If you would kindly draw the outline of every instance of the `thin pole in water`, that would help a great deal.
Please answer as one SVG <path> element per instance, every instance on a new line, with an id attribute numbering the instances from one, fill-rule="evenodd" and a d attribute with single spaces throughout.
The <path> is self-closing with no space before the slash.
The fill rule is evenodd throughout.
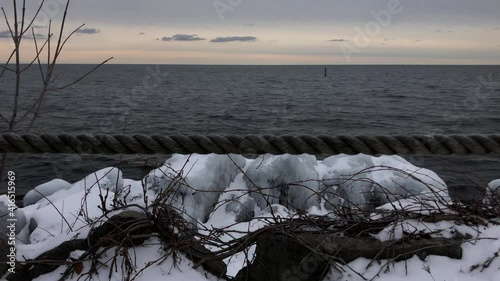
<path id="1" fill-rule="evenodd" d="M 327 77 L 327 67 L 325 67 L 324 74 L 325 77 Z"/>

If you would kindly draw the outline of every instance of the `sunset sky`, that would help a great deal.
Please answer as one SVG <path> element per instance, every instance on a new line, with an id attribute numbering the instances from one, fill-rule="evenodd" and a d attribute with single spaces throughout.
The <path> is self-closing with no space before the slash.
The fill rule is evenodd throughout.
<path id="1" fill-rule="evenodd" d="M 72 0 L 69 10 L 67 32 L 83 23 L 87 25 L 67 44 L 60 62 L 71 63 L 97 63 L 110 56 L 116 57 L 112 63 L 182 64 L 500 64 L 500 0 L 471 0 L 353 0 L 349 1 L 327 0 L 306 1 L 302 0 L 113 0 Z M 49 0 L 37 22 L 37 33 L 47 34 L 47 18 L 53 18 L 57 27 L 64 8 L 65 0 Z M 7 26 L 3 21 L 0 25 L 0 61 L 5 61 L 12 47 Z M 33 55 L 33 41 L 29 39 L 24 42 L 25 61 Z M 12 1 L 0 0 L 0 4 L 12 15 Z M 35 7 L 31 3 L 27 14 L 33 14 Z"/>

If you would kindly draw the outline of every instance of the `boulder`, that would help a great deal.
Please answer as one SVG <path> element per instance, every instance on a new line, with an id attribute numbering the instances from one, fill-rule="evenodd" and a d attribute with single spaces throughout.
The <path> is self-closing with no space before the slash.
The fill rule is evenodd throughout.
<path id="1" fill-rule="evenodd" d="M 329 271 L 332 263 L 347 264 L 359 258 L 374 259 L 392 259 L 396 261 L 405 260 L 417 255 L 420 259 L 424 260 L 430 255 L 444 256 L 455 259 L 462 259 L 462 242 L 461 238 L 447 239 L 442 238 L 420 239 L 410 239 L 403 241 L 388 241 L 382 242 L 370 236 L 355 238 L 346 237 L 330 234 L 303 233 L 292 235 L 276 233 L 263 235 L 257 239 L 256 253 L 255 259 L 251 264 L 241 270 L 235 277 L 234 281 L 289 280 L 316 281 L 322 280 Z"/>

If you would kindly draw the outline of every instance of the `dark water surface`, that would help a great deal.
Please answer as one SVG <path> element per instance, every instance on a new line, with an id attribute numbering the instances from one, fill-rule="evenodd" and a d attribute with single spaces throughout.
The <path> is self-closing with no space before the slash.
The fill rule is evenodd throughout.
<path id="1" fill-rule="evenodd" d="M 107 65 L 77 85 L 49 95 L 45 101 L 41 115 L 32 131 L 40 133 L 97 134 L 107 133 L 144 134 L 310 134 L 348 135 L 455 134 L 491 134 L 500 132 L 500 66 L 328 66 L 328 77 L 324 77 L 324 66 L 185 66 Z M 18 185 L 22 192 L 48 180 L 58 177 L 74 181 L 99 168 L 120 164 L 126 177 L 139 178 L 148 168 L 141 167 L 150 156 L 117 157 L 61 155 L 33 155 L 20 157 L 11 156 L 10 163 L 17 159 L 11 168 L 18 173 Z M 432 157 L 406 158 L 416 165 L 435 170 L 455 191 L 470 192 L 475 185 L 484 186 L 491 180 L 500 178 L 500 157 L 469 157 Z M 39 74 L 33 69 L 22 82 L 23 87 L 21 108 L 25 110 L 36 100 L 37 88 L 40 84 Z M 58 86 L 63 86 L 93 67 L 89 65 L 60 65 L 56 71 L 59 75 L 54 83 Z M 0 113 L 11 115 L 12 103 L 13 77 L 8 74 L 0 79 Z M 0 132 L 6 132 L 6 124 L 0 124 Z M 156 156 L 160 164 L 167 156 Z M 25 124 L 20 124 L 19 131 L 27 130 Z"/>

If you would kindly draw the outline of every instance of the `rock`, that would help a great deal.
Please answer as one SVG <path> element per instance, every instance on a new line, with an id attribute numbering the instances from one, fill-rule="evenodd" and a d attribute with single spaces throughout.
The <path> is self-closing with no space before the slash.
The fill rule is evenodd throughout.
<path id="1" fill-rule="evenodd" d="M 284 235 L 263 235 L 257 239 L 256 256 L 254 262 L 238 272 L 233 281 L 251 281 L 274 280 L 290 280 L 313 281 L 322 280 L 330 267 L 327 261 L 312 252 L 304 246 L 296 241 Z"/>
<path id="2" fill-rule="evenodd" d="M 352 238 L 345 238 L 332 235 L 307 233 L 295 234 L 297 237 L 276 233 L 263 235 L 257 239 L 256 256 L 253 263 L 242 269 L 233 280 L 238 281 L 283 280 L 292 280 L 313 281 L 322 280 L 330 268 L 329 260 L 347 264 L 359 258 L 374 259 L 394 259 L 398 261 L 408 259 L 416 255 L 424 261 L 429 255 L 444 256 L 455 259 L 462 259 L 461 239 L 448 239 L 440 238 L 382 242 L 372 237 Z M 329 262 L 322 257 L 319 253 L 328 254 Z"/>
<path id="3" fill-rule="evenodd" d="M 25 207 L 34 204 L 45 197 L 49 196 L 58 191 L 68 189 L 72 186 L 70 183 L 61 179 L 55 179 L 40 185 L 36 187 L 25 195 L 23 199 L 23 206 Z"/>
<path id="4" fill-rule="evenodd" d="M 8 275 L 7 280 L 12 281 L 24 281 L 31 280 L 39 276 L 53 271 L 66 262 L 72 252 L 76 250 L 80 250 L 92 252 L 96 251 L 98 248 L 115 243 L 123 240 L 131 235 L 146 234 L 150 234 L 155 231 L 155 227 L 144 213 L 130 211 L 126 211 L 112 217 L 90 232 L 87 239 L 76 239 L 64 242 L 58 246 L 38 256 L 34 261 L 50 261 L 50 263 L 37 263 L 24 265 L 18 264 L 16 270 L 16 274 L 12 274 Z M 147 238 L 143 237 L 140 238 L 125 240 L 132 243 L 131 247 L 142 244 Z M 136 223 L 140 220 L 144 220 L 144 224 L 139 225 Z M 133 230 L 128 229 L 133 226 Z"/>

